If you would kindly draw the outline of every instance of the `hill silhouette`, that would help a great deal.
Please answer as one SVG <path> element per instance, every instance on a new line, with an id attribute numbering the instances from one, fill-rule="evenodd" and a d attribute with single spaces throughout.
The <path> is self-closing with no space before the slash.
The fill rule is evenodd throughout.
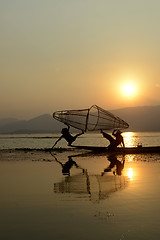
<path id="1" fill-rule="evenodd" d="M 62 127 L 66 126 L 64 124 L 57 121 L 49 114 L 44 114 L 29 120 L 19 120 L 10 118 L 6 119 L 0 119 L 0 133 L 2 134 L 17 133 L 57 133 L 61 131 Z M 112 110 L 111 112 L 116 115 L 125 120 L 131 126 L 126 130 L 129 131 L 160 131 L 160 105 L 156 106 L 149 106 L 137 107 L 127 108 Z"/>
<path id="2" fill-rule="evenodd" d="M 49 133 L 58 132 L 61 130 L 62 126 L 62 124 L 55 120 L 54 120 L 52 116 L 48 114 L 44 114 L 29 120 L 15 120 L 15 118 L 12 122 L 12 119 L 6 119 L 6 125 L 4 119 L 2 120 L 1 118 L 0 123 L 0 131 L 1 135 L 3 132 L 4 134 L 9 133 Z"/>
<path id="3" fill-rule="evenodd" d="M 126 108 L 114 110 L 111 112 L 114 114 L 125 120 L 129 125 L 130 127 L 126 130 L 129 131 L 135 131 L 139 132 L 144 131 L 160 131 L 160 105 L 156 106 L 148 106 L 138 107 Z"/>

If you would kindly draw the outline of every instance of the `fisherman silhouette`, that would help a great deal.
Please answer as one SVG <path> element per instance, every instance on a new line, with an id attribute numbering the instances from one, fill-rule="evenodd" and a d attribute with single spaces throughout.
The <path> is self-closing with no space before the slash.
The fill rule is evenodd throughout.
<path id="1" fill-rule="evenodd" d="M 117 156 L 116 158 L 115 154 L 111 154 L 113 155 L 108 156 L 108 161 L 110 161 L 110 165 L 106 168 L 103 170 L 105 171 L 100 174 L 103 176 L 105 172 L 111 172 L 111 171 L 116 165 L 116 171 L 113 171 L 113 174 L 116 175 L 121 175 L 122 173 L 122 171 L 124 167 L 125 159 L 122 161 L 117 160 Z"/>
<path id="2" fill-rule="evenodd" d="M 104 132 L 103 131 L 102 129 L 101 132 L 103 135 L 103 137 L 107 139 L 107 141 L 108 139 L 110 143 L 108 147 L 109 150 L 113 150 L 116 149 L 119 144 L 120 144 L 124 145 L 122 146 L 125 147 L 123 136 L 121 134 L 123 133 L 119 130 L 114 130 L 112 133 L 112 134 L 115 138 L 115 139 L 110 135 Z"/>
<path id="3" fill-rule="evenodd" d="M 83 130 L 82 133 L 80 133 L 74 136 L 71 135 L 69 131 L 70 126 L 67 127 L 69 128 L 63 128 L 61 132 L 62 134 L 52 147 L 53 149 L 57 143 L 63 138 L 68 142 L 68 146 L 72 146 L 71 145 L 77 138 L 79 136 L 85 133 L 84 132 Z"/>

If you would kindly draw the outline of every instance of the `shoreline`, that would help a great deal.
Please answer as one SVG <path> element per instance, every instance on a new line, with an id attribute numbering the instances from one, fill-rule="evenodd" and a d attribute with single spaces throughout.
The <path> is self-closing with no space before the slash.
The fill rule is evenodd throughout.
<path id="1" fill-rule="evenodd" d="M 145 147 L 141 146 L 131 147 L 124 147 L 126 148 L 120 147 L 115 148 L 117 149 L 110 150 L 106 147 L 94 146 L 84 146 L 74 145 L 69 147 L 49 148 L 12 148 L 0 149 L 0 153 L 11 152 L 54 152 L 58 153 L 65 152 L 76 152 L 74 151 L 83 152 L 89 152 L 94 154 L 98 153 L 102 153 L 129 154 L 134 154 L 145 153 L 143 154 L 152 153 L 160 153 L 160 146 L 149 146 Z"/>
<path id="2" fill-rule="evenodd" d="M 119 158 L 125 157 L 127 163 L 129 161 L 135 162 L 138 161 L 156 162 L 160 163 L 160 155 L 157 151 L 157 153 L 137 153 L 131 154 L 127 153 L 125 154 L 117 152 L 118 153 L 100 152 L 94 152 L 92 151 L 79 149 L 71 148 L 65 149 L 67 148 L 62 148 L 51 150 L 50 148 L 44 149 L 43 149 L 17 148 L 19 149 L 4 149 L 0 150 L 0 161 L 1 163 L 7 161 L 7 162 L 22 161 L 32 161 L 49 162 L 53 162 L 55 161 L 54 156 L 60 157 L 62 161 L 66 161 L 66 159 L 70 156 L 78 159 L 83 158 L 84 160 L 88 158 L 95 159 L 96 159 L 97 164 L 99 161 L 98 157 L 102 157 L 115 156 Z"/>

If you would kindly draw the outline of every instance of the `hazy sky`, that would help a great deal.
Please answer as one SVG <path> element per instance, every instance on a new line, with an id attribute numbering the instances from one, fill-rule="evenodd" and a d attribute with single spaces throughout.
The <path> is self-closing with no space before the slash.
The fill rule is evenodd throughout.
<path id="1" fill-rule="evenodd" d="M 28 119 L 44 113 L 51 113 L 56 110 L 88 108 L 90 105 L 96 104 L 108 110 L 118 108 L 146 105 L 160 105 L 160 0 L 124 0 L 0 0 L 0 80 L 1 84 L 0 91 L 0 118 L 14 117 L 22 119 Z M 134 85 L 134 92 L 129 95 L 121 90 L 122 85 L 130 82 Z"/>

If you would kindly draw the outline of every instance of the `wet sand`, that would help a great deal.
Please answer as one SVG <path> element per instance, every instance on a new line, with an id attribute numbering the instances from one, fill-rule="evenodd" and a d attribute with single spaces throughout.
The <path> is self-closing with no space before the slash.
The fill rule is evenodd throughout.
<path id="1" fill-rule="evenodd" d="M 158 240 L 160 237 L 159 225 L 160 221 L 160 205 L 159 201 L 160 197 L 159 185 L 160 177 L 159 173 L 160 169 L 160 154 L 126 155 L 110 156 L 105 154 L 101 155 L 87 155 L 79 151 L 69 151 L 55 152 L 56 155 L 52 155 L 48 152 L 44 151 L 10 150 L 0 151 L 0 187 L 1 191 L 0 196 L 0 221 L 1 239 L 50 239 L 63 240 L 82 239 L 86 240 L 91 239 L 110 239 L 114 240 L 121 239 L 147 239 Z"/>

